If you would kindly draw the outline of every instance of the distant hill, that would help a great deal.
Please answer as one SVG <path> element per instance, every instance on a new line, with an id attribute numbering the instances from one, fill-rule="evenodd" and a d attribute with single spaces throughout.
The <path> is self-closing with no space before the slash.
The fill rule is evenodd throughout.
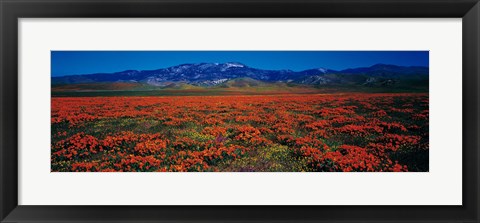
<path id="1" fill-rule="evenodd" d="M 407 66 L 400 66 L 384 64 L 377 64 L 370 67 L 351 68 L 339 71 L 325 68 L 315 68 L 302 71 L 282 70 L 266 70 L 249 67 L 241 63 L 235 62 L 227 63 L 206 63 L 186 64 L 155 70 L 129 70 L 112 73 L 103 73 L 72 75 L 57 77 L 52 77 L 52 86 L 54 91 L 83 90 L 126 90 L 173 89 L 227 88 L 284 86 L 299 85 L 314 87 L 391 87 L 395 88 L 408 87 L 428 89 L 429 67 Z"/>
<path id="2" fill-rule="evenodd" d="M 217 87 L 230 88 L 234 87 L 238 88 L 249 87 L 261 87 L 266 85 L 266 83 L 258 80 L 246 77 L 242 78 L 240 78 L 232 79 L 217 85 Z"/>

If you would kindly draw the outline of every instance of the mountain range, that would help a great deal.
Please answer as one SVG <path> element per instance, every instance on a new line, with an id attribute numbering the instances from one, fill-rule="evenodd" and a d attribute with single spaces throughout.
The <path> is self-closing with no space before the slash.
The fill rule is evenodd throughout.
<path id="1" fill-rule="evenodd" d="M 305 85 L 317 87 L 326 86 L 399 87 L 399 86 L 428 87 L 429 68 L 417 66 L 401 66 L 385 64 L 378 64 L 368 67 L 363 67 L 340 70 L 336 70 L 324 68 L 317 68 L 300 71 L 284 70 L 269 70 L 254 68 L 238 62 L 230 62 L 226 63 L 201 63 L 183 64 L 166 68 L 151 70 L 126 70 L 121 72 L 85 74 L 52 77 L 52 86 L 60 86 L 80 84 L 105 83 L 132 83 L 157 87 L 164 87 L 186 85 L 200 87 L 228 87 L 235 83 L 246 83 L 249 85 L 280 83 L 299 85 Z"/>

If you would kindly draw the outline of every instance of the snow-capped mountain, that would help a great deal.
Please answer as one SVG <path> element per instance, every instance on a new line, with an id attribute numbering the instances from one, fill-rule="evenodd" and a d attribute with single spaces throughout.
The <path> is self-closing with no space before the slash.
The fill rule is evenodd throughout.
<path id="1" fill-rule="evenodd" d="M 428 79 L 429 67 L 408 67 L 391 65 L 379 64 L 369 67 L 356 68 L 339 71 L 323 68 L 315 68 L 302 71 L 282 70 L 266 70 L 253 68 L 238 62 L 230 62 L 226 63 L 205 63 L 183 64 L 166 68 L 154 70 L 129 70 L 112 73 L 102 73 L 75 75 L 71 75 L 59 77 L 52 77 L 52 85 L 106 82 L 133 82 L 157 86 L 165 86 L 176 82 L 180 82 L 200 86 L 215 86 L 234 79 L 241 78 L 249 78 L 260 81 L 267 82 L 281 82 L 314 85 L 337 84 L 353 83 L 360 84 L 374 84 L 383 82 L 389 79 L 408 79 L 415 78 Z"/>

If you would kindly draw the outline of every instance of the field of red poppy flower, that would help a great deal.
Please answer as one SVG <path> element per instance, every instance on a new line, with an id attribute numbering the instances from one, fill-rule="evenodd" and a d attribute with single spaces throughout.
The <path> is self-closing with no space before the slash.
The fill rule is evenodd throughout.
<path id="1" fill-rule="evenodd" d="M 51 118 L 51 171 L 56 172 L 88 171 L 101 172 L 208 171 L 232 172 L 241 171 L 276 172 L 342 172 L 357 171 L 361 172 L 428 171 L 429 156 L 428 93 L 349 93 L 345 94 L 305 94 L 225 96 L 83 97 L 52 97 Z"/>

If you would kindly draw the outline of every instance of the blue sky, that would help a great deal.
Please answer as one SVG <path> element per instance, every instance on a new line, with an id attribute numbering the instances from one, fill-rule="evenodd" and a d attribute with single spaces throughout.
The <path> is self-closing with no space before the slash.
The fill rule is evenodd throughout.
<path id="1" fill-rule="evenodd" d="M 288 69 L 296 71 L 320 67 L 338 70 L 350 68 L 365 67 L 380 63 L 407 66 L 429 66 L 429 51 L 51 51 L 51 75 L 56 76 L 97 73 L 107 73 L 128 70 L 150 70 L 168 67 L 186 63 L 199 63 L 203 62 L 212 63 L 239 62 L 255 68 L 277 70 L 284 69 Z"/>

